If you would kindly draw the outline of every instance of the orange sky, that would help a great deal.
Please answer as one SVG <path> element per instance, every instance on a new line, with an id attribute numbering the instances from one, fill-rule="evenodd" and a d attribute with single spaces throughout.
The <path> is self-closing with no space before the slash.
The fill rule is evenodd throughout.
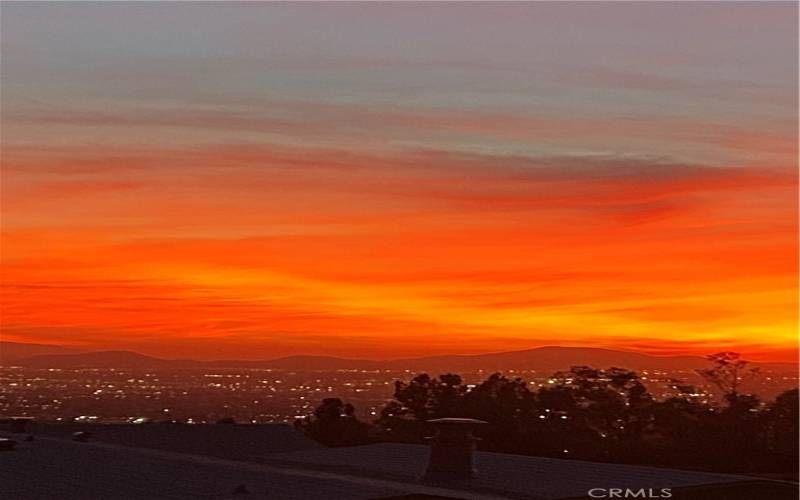
<path id="1" fill-rule="evenodd" d="M 291 354 L 328 354 L 349 357 L 403 357 L 438 353 L 477 353 L 557 344 L 623 348 L 659 354 L 705 354 L 730 348 L 758 360 L 794 360 L 797 339 L 797 164 L 796 65 L 792 51 L 774 51 L 797 26 L 745 50 L 735 46 L 704 44 L 692 62 L 683 62 L 667 35 L 643 49 L 635 32 L 616 40 L 619 29 L 611 15 L 602 29 L 577 40 L 588 48 L 608 40 L 619 57 L 593 65 L 580 61 L 526 60 L 525 47 L 545 42 L 512 25 L 499 61 L 465 52 L 454 80 L 450 45 L 418 38 L 431 45 L 427 60 L 417 50 L 377 32 L 360 32 L 365 48 L 382 41 L 387 56 L 378 62 L 360 46 L 326 32 L 323 21 L 307 9 L 254 5 L 238 23 L 269 22 L 264 12 L 274 10 L 305 26 L 319 22 L 317 34 L 269 33 L 288 49 L 258 53 L 252 39 L 224 38 L 219 48 L 198 40 L 212 16 L 186 20 L 176 26 L 189 36 L 190 21 L 201 30 L 169 50 L 138 31 L 116 44 L 83 46 L 84 22 L 100 22 L 68 9 L 67 21 L 53 34 L 36 32 L 46 12 L 27 6 L 3 6 L 2 340 L 67 344 L 91 349 L 129 349 L 166 357 L 265 358 Z M 138 9 L 140 28 L 161 18 L 158 5 Z M 702 32 L 708 39 L 738 35 L 729 24 Z M 572 47 L 570 34 L 544 40 L 556 47 Z M 87 8 L 95 16 L 112 15 L 113 6 Z M 774 11 L 754 20 L 774 26 Z M 474 32 L 446 24 L 465 40 Z M 676 22 L 693 13 L 670 10 Z M 700 48 L 698 40 L 686 40 L 686 50 Z"/>

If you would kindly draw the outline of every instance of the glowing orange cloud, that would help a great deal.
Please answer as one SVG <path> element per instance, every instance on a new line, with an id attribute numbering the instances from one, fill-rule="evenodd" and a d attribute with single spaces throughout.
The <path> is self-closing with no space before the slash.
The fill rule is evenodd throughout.
<path id="1" fill-rule="evenodd" d="M 734 5 L 572 5 L 568 2 L 413 6 L 396 3 L 296 7 L 287 2 L 198 9 L 160 2 L 146 5 L 12 2 L 2 8 L 2 255 L 0 335 L 5 340 L 68 344 L 94 349 L 131 349 L 155 355 L 212 358 L 261 358 L 300 353 L 382 358 L 442 353 L 477 353 L 559 344 L 631 349 L 663 354 L 704 354 L 730 348 L 758 360 L 796 359 L 798 295 L 797 152 L 797 6 L 789 3 L 738 2 Z"/>
<path id="2" fill-rule="evenodd" d="M 377 155 L 285 148 L 230 147 L 149 152 L 146 156 L 125 150 L 11 151 L 5 165 L 13 187 L 7 191 L 4 241 L 3 336 L 10 339 L 133 348 L 164 355 L 265 357 L 300 352 L 386 357 L 437 352 L 471 352 L 529 347 L 545 343 L 633 347 L 656 353 L 703 353 L 722 348 L 738 349 L 760 359 L 787 359 L 792 353 L 797 305 L 795 218 L 774 216 L 789 213 L 796 194 L 796 176 L 790 168 L 738 166 L 724 168 L 656 161 L 603 158 L 525 158 L 420 152 Z M 54 165 L 72 172 L 68 177 L 54 171 Z"/>

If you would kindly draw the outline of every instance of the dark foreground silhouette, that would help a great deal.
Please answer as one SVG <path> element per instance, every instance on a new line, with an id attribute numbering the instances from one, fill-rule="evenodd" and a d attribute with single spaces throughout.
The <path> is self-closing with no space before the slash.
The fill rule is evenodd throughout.
<path id="1" fill-rule="evenodd" d="M 582 366 L 554 374 L 549 385 L 538 389 L 520 378 L 509 378 L 497 372 L 475 387 L 467 387 L 459 375 L 447 374 L 435 378 L 421 373 L 408 382 L 396 381 L 394 399 L 384 407 L 378 419 L 371 424 L 356 419 L 353 406 L 337 398 L 324 399 L 314 413 L 296 424 L 307 435 L 328 446 L 345 446 L 378 442 L 421 443 L 433 433 L 427 420 L 448 417 L 474 418 L 489 422 L 479 430 L 479 448 L 487 451 L 590 460 L 683 467 L 718 471 L 796 474 L 798 466 L 798 389 L 787 390 L 771 402 L 764 402 L 755 396 L 738 392 L 742 381 L 759 375 L 734 353 L 721 353 L 708 357 L 713 366 L 698 372 L 720 389 L 721 400 L 710 400 L 693 387 L 676 381 L 674 387 L 678 395 L 660 401 L 650 394 L 638 373 L 622 368 L 598 369 Z"/>

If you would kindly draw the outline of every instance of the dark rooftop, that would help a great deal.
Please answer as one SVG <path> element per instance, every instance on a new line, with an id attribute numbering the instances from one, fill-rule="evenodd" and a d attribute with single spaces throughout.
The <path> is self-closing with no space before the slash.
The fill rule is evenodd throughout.
<path id="1" fill-rule="evenodd" d="M 49 424 L 35 423 L 31 429 L 38 435 L 66 436 L 78 431 L 91 431 L 93 440 L 119 445 L 238 460 L 258 462 L 262 456 L 273 453 L 302 450 L 321 449 L 322 445 L 310 439 L 287 424 L 193 424 L 195 425 L 158 423 L 138 424 L 101 424 L 83 423 Z"/>
<path id="2" fill-rule="evenodd" d="M 321 472 L 277 467 L 147 449 L 140 449 L 95 442 L 81 443 L 55 438 L 37 436 L 33 442 L 21 441 L 16 450 L 0 453 L 0 497 L 4 500 L 203 500 L 253 499 L 286 500 L 357 500 L 401 497 L 414 494 L 419 498 L 476 498 L 490 500 L 498 497 L 452 496 L 444 489 Z M 244 486 L 246 494 L 233 494 L 240 485 Z"/>
<path id="3" fill-rule="evenodd" d="M 39 425 L 34 441 L 26 441 L 23 434 L 0 433 L 0 437 L 11 437 L 20 441 L 15 450 L 0 452 L 0 499 L 9 500 L 97 500 L 226 499 L 230 498 L 315 500 L 440 499 L 484 500 L 496 499 L 557 500 L 587 499 L 591 488 L 671 489 L 674 500 L 796 500 L 797 484 L 753 479 L 746 476 L 480 452 L 475 455 L 477 474 L 471 479 L 433 483 L 420 480 L 425 470 L 429 452 L 427 446 L 389 443 L 342 448 L 323 448 L 286 425 L 194 425 L 166 424 L 125 425 Z M 71 441 L 73 431 L 88 431 L 93 434 L 87 443 Z"/>
<path id="4" fill-rule="evenodd" d="M 770 481 L 758 481 L 748 476 L 690 471 L 633 465 L 615 464 L 482 452 L 477 452 L 475 461 L 478 472 L 475 477 L 449 486 L 473 491 L 502 494 L 514 498 L 544 499 L 549 500 L 585 497 L 590 489 L 599 487 L 640 489 L 679 488 L 695 489 L 756 482 L 773 485 Z M 413 481 L 424 473 L 428 452 L 427 446 L 388 443 L 344 448 L 330 448 L 273 454 L 268 457 L 268 463 L 348 473 L 354 473 L 398 480 Z M 683 498 L 675 494 L 675 499 Z"/>

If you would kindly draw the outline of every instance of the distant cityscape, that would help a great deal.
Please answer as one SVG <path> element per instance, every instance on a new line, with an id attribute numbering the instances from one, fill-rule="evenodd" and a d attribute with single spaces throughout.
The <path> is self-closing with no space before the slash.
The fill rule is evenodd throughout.
<path id="1" fill-rule="evenodd" d="M 310 414 L 323 398 L 337 397 L 353 403 L 359 418 L 366 421 L 374 420 L 393 395 L 395 380 L 410 380 L 419 371 L 350 369 L 329 370 L 225 369 L 35 368 L 19 366 L 2 366 L 0 370 L 0 415 L 33 417 L 44 421 L 209 423 L 231 418 L 240 423 L 290 422 Z M 713 401 L 717 396 L 714 389 L 692 370 L 653 370 L 638 370 L 643 381 L 657 398 L 665 399 L 676 395 L 675 380 L 696 386 L 698 402 Z M 744 389 L 768 400 L 783 391 L 798 385 L 798 373 L 781 369 L 772 371 L 764 368 L 759 376 Z M 514 378 L 519 377 L 535 388 L 551 384 L 553 371 L 507 370 L 504 375 Z M 467 384 L 474 384 L 486 379 L 490 371 L 459 372 Z"/>

